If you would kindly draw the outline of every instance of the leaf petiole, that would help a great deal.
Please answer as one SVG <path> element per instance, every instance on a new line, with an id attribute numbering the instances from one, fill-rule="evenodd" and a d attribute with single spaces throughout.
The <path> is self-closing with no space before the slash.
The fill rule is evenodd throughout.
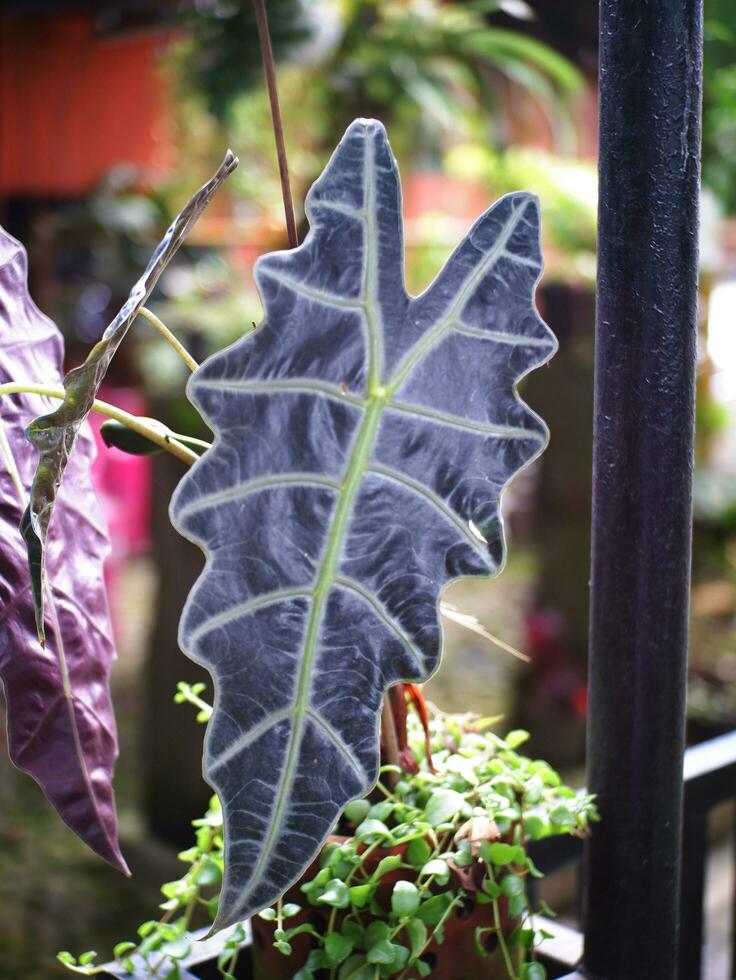
<path id="1" fill-rule="evenodd" d="M 133 431 L 154 443 L 189 465 L 197 461 L 198 455 L 165 432 L 143 422 L 137 417 L 103 401 L 95 399 L 92 406 L 93 411 L 120 422 Z M 40 395 L 61 400 L 65 399 L 65 390 L 61 385 L 55 386 L 43 385 L 30 382 L 8 382 L 0 386 L 0 395 L 24 393 Z"/>
<path id="2" fill-rule="evenodd" d="M 181 358 L 188 367 L 190 371 L 195 371 L 199 366 L 198 364 L 176 337 L 156 315 L 143 306 L 139 311 L 139 315 L 148 321 L 161 336 L 165 339 Z"/>

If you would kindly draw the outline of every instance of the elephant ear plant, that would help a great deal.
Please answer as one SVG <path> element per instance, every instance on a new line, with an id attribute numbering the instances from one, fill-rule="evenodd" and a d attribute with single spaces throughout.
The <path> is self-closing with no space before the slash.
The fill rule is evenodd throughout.
<path id="1" fill-rule="evenodd" d="M 22 266 L 0 280 L 4 330 L 13 341 L 3 356 L 3 580 L 6 620 L 0 654 L 15 760 L 38 778 L 69 823 L 102 854 L 122 865 L 115 839 L 111 784 L 114 736 L 105 680 L 113 650 L 99 578 L 106 543 L 97 526 L 72 533 L 67 522 L 89 512 L 88 411 L 103 411 L 133 431 L 125 441 L 113 430 L 108 437 L 125 449 L 139 436 L 193 464 L 172 500 L 172 523 L 206 552 L 207 564 L 185 607 L 180 629 L 181 648 L 213 674 L 216 695 L 205 741 L 204 774 L 220 798 L 224 838 L 224 875 L 213 929 L 228 927 L 277 902 L 314 861 L 347 804 L 369 794 L 379 774 L 379 719 L 386 692 L 396 683 L 425 681 L 440 659 L 439 602 L 444 585 L 457 577 L 497 575 L 505 557 L 499 498 L 512 476 L 545 448 L 548 430 L 515 393 L 519 379 L 553 355 L 556 340 L 536 312 L 533 295 L 541 270 L 538 205 L 526 192 L 507 195 L 476 222 L 429 288 L 415 298 L 404 287 L 400 182 L 385 130 L 377 121 L 359 120 L 352 124 L 305 201 L 310 230 L 301 247 L 260 257 L 254 272 L 266 313 L 262 325 L 194 371 L 187 393 L 216 436 L 199 460 L 177 435 L 94 400 L 112 355 L 139 311 L 176 343 L 143 303 L 183 235 L 236 162 L 232 154 L 176 220 L 121 312 L 83 365 L 56 387 L 60 353 L 47 321 L 38 335 L 31 329 Z M 31 423 L 27 435 L 41 455 L 23 528 L 31 570 L 21 566 L 16 528 L 32 465 L 18 435 L 38 406 L 19 390 L 63 399 L 59 410 Z M 52 772 L 73 768 L 87 806 L 85 820 L 74 822 L 70 803 L 55 799 Z M 34 606 L 39 637 L 49 639 L 42 649 L 32 631 Z M 31 373 L 45 383 L 25 383 L 17 376 Z"/>
<path id="2" fill-rule="evenodd" d="M 311 230 L 301 247 L 259 258 L 254 271 L 267 316 L 259 329 L 210 359 L 192 376 L 187 393 L 216 435 L 214 445 L 181 481 L 170 508 L 174 526 L 206 550 L 207 568 L 189 597 L 181 622 L 181 648 L 213 673 L 217 693 L 205 745 L 204 774 L 223 802 L 226 849 L 225 874 L 215 929 L 230 925 L 272 903 L 310 864 L 346 803 L 365 794 L 378 778 L 378 719 L 385 689 L 401 680 L 425 681 L 439 665 L 441 635 L 438 606 L 442 587 L 459 576 L 496 574 L 504 561 L 499 499 L 506 484 L 547 442 L 546 428 L 514 392 L 520 377 L 552 356 L 555 340 L 534 309 L 533 292 L 542 268 L 536 199 L 525 193 L 508 195 L 478 220 L 427 291 L 412 299 L 404 287 L 401 194 L 396 165 L 381 123 L 359 120 L 352 124 L 305 202 Z"/>

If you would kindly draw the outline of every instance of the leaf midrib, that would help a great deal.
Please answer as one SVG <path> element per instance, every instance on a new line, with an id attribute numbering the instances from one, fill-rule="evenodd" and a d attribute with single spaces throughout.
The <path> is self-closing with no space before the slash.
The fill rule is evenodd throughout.
<path id="1" fill-rule="evenodd" d="M 526 210 L 525 204 L 514 212 L 492 250 L 468 277 L 448 310 L 421 341 L 409 350 L 388 384 L 382 384 L 382 323 L 377 322 L 377 257 L 371 245 L 376 241 L 374 187 L 374 149 L 372 139 L 367 138 L 364 173 L 366 263 L 365 281 L 360 303 L 366 319 L 368 346 L 367 396 L 364 404 L 365 409 L 346 474 L 341 487 L 318 579 L 313 595 L 293 709 L 293 719 L 284 767 L 279 776 L 276 804 L 271 815 L 269 830 L 247 888 L 241 896 L 241 905 L 262 881 L 262 872 L 272 853 L 273 844 L 280 833 L 287 797 L 283 787 L 291 786 L 301 744 L 304 721 L 309 715 L 309 690 L 313 663 L 317 650 L 317 638 L 328 597 L 336 580 L 336 570 L 354 499 L 369 465 L 370 452 L 383 411 L 398 388 L 449 327 L 481 278 L 502 254 L 507 243 Z"/>
<path id="2" fill-rule="evenodd" d="M 366 262 L 365 280 L 362 292 L 368 335 L 368 399 L 349 465 L 340 491 L 319 575 L 313 596 L 294 704 L 294 715 L 284 766 L 278 782 L 278 793 L 267 836 L 242 901 L 260 884 L 262 868 L 270 858 L 274 841 L 281 830 L 286 798 L 284 788 L 291 785 L 301 744 L 304 722 L 307 715 L 311 671 L 317 648 L 317 638 L 328 596 L 333 586 L 345 530 L 351 513 L 353 500 L 362 481 L 384 403 L 384 398 L 375 392 L 381 367 L 379 363 L 381 347 L 374 316 L 374 305 L 369 301 L 376 288 L 375 277 L 377 273 L 372 245 L 375 239 L 375 217 L 373 181 L 373 144 L 369 139 L 366 143 L 364 179 Z"/>

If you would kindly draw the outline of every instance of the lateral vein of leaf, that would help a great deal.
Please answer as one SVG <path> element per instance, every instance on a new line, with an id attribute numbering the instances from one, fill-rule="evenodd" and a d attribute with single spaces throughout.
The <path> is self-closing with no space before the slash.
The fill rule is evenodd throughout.
<path id="1" fill-rule="evenodd" d="M 367 214 L 365 209 L 357 209 L 333 199 L 324 198 L 317 200 L 310 201 L 311 209 L 318 208 L 322 208 L 340 213 L 356 219 L 366 220 Z"/>
<path id="2" fill-rule="evenodd" d="M 243 734 L 224 750 L 215 757 L 208 759 L 208 766 L 210 773 L 225 764 L 241 751 L 253 743 L 264 734 L 289 716 L 291 712 L 291 704 L 288 707 L 267 716 Z"/>
<path id="3" fill-rule="evenodd" d="M 261 266 L 261 274 L 267 276 L 296 294 L 323 304 L 353 310 L 359 310 L 363 308 L 364 302 L 360 297 L 348 298 L 313 288 L 302 282 L 280 272 L 276 272 L 266 264 Z"/>
<path id="4" fill-rule="evenodd" d="M 333 743 L 347 760 L 358 776 L 366 783 L 368 779 L 368 775 L 352 756 L 349 748 L 340 735 L 329 722 L 315 710 L 308 707 L 305 714 L 310 718 L 324 730 Z"/>
<path id="5" fill-rule="evenodd" d="M 451 325 L 458 317 L 482 279 L 495 265 L 503 255 L 507 244 L 521 220 L 527 207 L 526 202 L 512 212 L 496 242 L 483 259 L 468 276 L 445 315 L 408 352 L 397 368 L 389 384 L 390 394 L 394 393 L 406 379 Z"/>
<path id="6" fill-rule="evenodd" d="M 536 270 L 541 270 L 541 264 L 516 253 L 504 249 L 502 253 L 502 257 L 518 264 L 524 265 Z"/>
<path id="7" fill-rule="evenodd" d="M 418 657 L 411 639 L 405 632 L 398 622 L 388 611 L 383 604 L 377 601 L 375 597 L 358 582 L 350 577 L 340 575 L 335 577 L 335 584 L 355 593 L 365 600 L 380 619 L 385 622 L 402 641 L 410 652 L 420 674 L 424 674 L 426 669 L 422 660 Z"/>
<path id="8" fill-rule="evenodd" d="M 216 390 L 228 389 L 238 391 L 269 394 L 278 393 L 315 394 L 319 393 L 335 399 L 341 402 L 348 402 L 364 409 L 367 404 L 365 400 L 328 383 L 299 378 L 297 379 L 277 379 L 261 382 L 237 380 L 199 380 L 196 387 L 205 389 Z"/>
<path id="9" fill-rule="evenodd" d="M 423 496 L 436 507 L 438 511 L 460 531 L 476 551 L 480 552 L 486 560 L 490 560 L 487 551 L 480 540 L 474 535 L 463 521 L 442 498 L 427 486 L 409 477 L 404 473 L 395 469 L 372 463 L 367 469 L 368 472 L 378 474 L 401 484 Z"/>
<path id="10" fill-rule="evenodd" d="M 395 400 L 390 400 L 385 408 L 409 414 L 428 418 L 443 424 L 461 429 L 465 429 L 501 438 L 541 440 L 540 434 L 531 429 L 526 429 L 519 427 L 505 426 L 466 419 L 434 410 L 424 406 Z"/>
<path id="11" fill-rule="evenodd" d="M 247 614 L 260 608 L 293 598 L 313 596 L 313 590 L 302 587 L 276 590 L 263 594 L 245 602 L 236 605 L 212 617 L 198 627 L 192 635 L 190 643 L 194 646 L 204 636 L 215 629 L 228 624 Z"/>
<path id="12" fill-rule="evenodd" d="M 270 859 L 274 843 L 281 829 L 286 799 L 285 787 L 292 785 L 308 702 L 312 666 L 316 652 L 318 634 L 329 594 L 333 584 L 346 528 L 351 517 L 353 501 L 362 481 L 384 404 L 382 399 L 370 397 L 361 423 L 327 538 L 326 548 L 314 594 L 299 673 L 294 708 L 294 715 L 284 767 L 279 778 L 279 786 L 269 828 L 248 885 L 241 895 L 242 904 L 261 881 L 264 868 Z M 368 338 L 368 369 L 369 389 L 379 376 L 380 366 L 376 361 L 381 352 L 367 298 L 375 295 L 375 283 L 371 282 L 376 270 L 372 255 L 375 232 L 375 223 L 372 179 L 373 173 L 373 143 L 367 139 L 363 173 L 364 199 L 367 216 L 365 226 L 366 256 L 365 277 L 360 305 L 365 309 Z"/>
<path id="13" fill-rule="evenodd" d="M 450 325 L 452 330 L 458 333 L 490 341 L 522 346 L 536 346 L 550 349 L 554 346 L 552 342 L 543 338 L 533 337 L 475 328 L 467 325 L 458 320 Z"/>
<path id="14" fill-rule="evenodd" d="M 246 497 L 252 493 L 281 486 L 322 487 L 338 491 L 341 485 L 335 480 L 315 474 L 305 473 L 290 473 L 273 475 L 253 480 L 243 484 L 236 484 L 221 492 L 203 496 L 194 501 L 179 512 L 178 520 L 182 521 L 208 508 L 235 501 Z"/>

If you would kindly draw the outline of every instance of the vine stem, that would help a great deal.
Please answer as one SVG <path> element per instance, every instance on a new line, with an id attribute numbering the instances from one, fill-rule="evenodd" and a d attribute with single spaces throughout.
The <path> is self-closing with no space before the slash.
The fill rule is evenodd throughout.
<path id="1" fill-rule="evenodd" d="M 264 70 L 270 105 L 274 133 L 287 229 L 290 246 L 295 249 L 299 244 L 296 226 L 285 145 L 271 41 L 265 4 L 265 0 L 254 0 L 254 5 L 258 31 L 263 59 Z"/>
<path id="2" fill-rule="evenodd" d="M 515 972 L 511 955 L 502 926 L 500 907 L 498 897 L 492 898 L 492 911 L 494 926 L 504 962 L 510 980 L 518 980 L 517 975 Z M 485 861 L 486 866 L 489 878 L 494 885 L 496 884 L 495 874 L 489 861 Z"/>
<path id="3" fill-rule="evenodd" d="M 133 431 L 175 456 L 188 465 L 192 465 L 199 458 L 196 454 L 172 437 L 143 422 L 137 417 L 103 401 L 95 400 L 91 410 L 120 422 Z M 63 400 L 66 392 L 62 386 L 49 386 L 26 382 L 11 382 L 0 385 L 0 395 L 27 393 Z"/>
<path id="4" fill-rule="evenodd" d="M 139 315 L 148 321 L 154 328 L 171 346 L 186 364 L 190 371 L 195 371 L 199 366 L 197 362 L 175 336 L 155 314 L 143 306 L 139 311 Z"/>

